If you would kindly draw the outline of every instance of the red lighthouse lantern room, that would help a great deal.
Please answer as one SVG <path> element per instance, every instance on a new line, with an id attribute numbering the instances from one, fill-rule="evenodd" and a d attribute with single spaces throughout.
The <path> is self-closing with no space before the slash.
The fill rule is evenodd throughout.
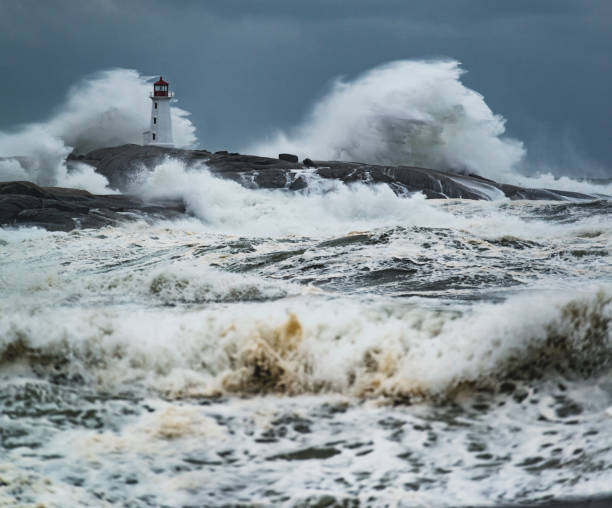
<path id="1" fill-rule="evenodd" d="M 156 97 L 168 97 L 169 94 L 168 89 L 169 91 L 169 86 L 167 82 L 163 80 L 161 76 L 160 75 L 160 79 L 154 83 L 154 91 L 153 95 Z"/>

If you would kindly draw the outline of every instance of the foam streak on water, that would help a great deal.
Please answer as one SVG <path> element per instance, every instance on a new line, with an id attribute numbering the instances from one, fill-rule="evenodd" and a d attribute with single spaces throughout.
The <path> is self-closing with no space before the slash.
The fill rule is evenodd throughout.
<path id="1" fill-rule="evenodd" d="M 252 190 L 167 160 L 141 184 L 145 197 L 181 197 L 193 215 L 193 219 L 60 233 L 32 229 L 0 230 L 0 378 L 0 504 L 60 506 L 310 506 L 319 503 L 341 506 L 411 506 L 490 505 L 605 493 L 610 488 L 612 389 L 610 373 L 612 301 L 610 203 L 602 200 L 583 203 L 427 201 L 420 196 L 399 198 L 385 186 L 346 186 L 308 176 L 311 184 L 305 193 Z"/>

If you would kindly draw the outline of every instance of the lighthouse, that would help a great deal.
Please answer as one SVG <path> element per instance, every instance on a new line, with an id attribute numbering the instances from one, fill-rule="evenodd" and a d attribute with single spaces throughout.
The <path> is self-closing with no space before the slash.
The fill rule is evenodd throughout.
<path id="1" fill-rule="evenodd" d="M 149 96 L 152 102 L 150 126 L 149 130 L 145 131 L 143 135 L 145 145 L 154 145 L 172 147 L 173 141 L 170 108 L 170 101 L 174 94 L 169 91 L 169 84 L 160 75 L 160 79 L 153 84 L 153 91 Z"/>

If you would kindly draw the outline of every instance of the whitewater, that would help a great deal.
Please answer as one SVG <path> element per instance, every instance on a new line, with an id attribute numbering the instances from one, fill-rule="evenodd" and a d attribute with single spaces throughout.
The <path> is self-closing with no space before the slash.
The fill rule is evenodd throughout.
<path id="1" fill-rule="evenodd" d="M 0 228 L 0 506 L 210 506 L 395 506 L 493 506 L 612 494 L 612 261 L 612 202 L 604 198 L 572 201 L 511 201 L 492 194 L 490 201 L 428 200 L 421 194 L 397 195 L 388 186 L 327 180 L 301 169 L 309 187 L 299 191 L 256 189 L 216 177 L 203 165 L 191 167 L 169 158 L 135 180 L 131 191 L 144 199 L 182 199 L 189 216 L 172 221 L 136 216 L 120 225 L 55 233 L 36 228 Z M 505 138 L 503 118 L 491 112 L 481 95 L 462 86 L 457 61 L 388 63 L 349 82 L 339 81 L 300 127 L 259 142 L 252 150 L 263 155 L 286 150 L 313 157 L 428 165 L 518 183 L 527 155 L 520 141 Z M 93 75 L 70 91 L 65 106 L 49 120 L 0 135 L 0 180 L 25 179 L 44 184 L 71 185 L 99 192 L 116 192 L 89 166 L 66 167 L 64 157 L 121 140 L 138 142 L 147 78 L 121 69 Z M 132 98 L 113 112 L 90 109 L 88 96 L 124 86 Z M 173 107 L 175 135 L 183 147 L 197 143 L 186 111 Z M 565 179 L 568 189 L 606 194 L 606 187 Z"/>

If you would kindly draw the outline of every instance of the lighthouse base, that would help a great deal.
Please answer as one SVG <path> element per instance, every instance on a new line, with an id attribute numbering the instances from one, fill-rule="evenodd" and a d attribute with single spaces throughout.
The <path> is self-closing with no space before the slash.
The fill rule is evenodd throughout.
<path id="1" fill-rule="evenodd" d="M 149 130 L 143 132 L 143 145 L 147 146 L 152 145 L 150 146 L 155 146 L 169 148 L 174 148 L 174 144 L 170 142 L 163 142 L 153 141 L 153 133 Z"/>
<path id="2" fill-rule="evenodd" d="M 152 146 L 166 148 L 175 148 L 175 145 L 172 143 L 157 143 L 150 142 L 143 144 L 146 146 Z"/>

